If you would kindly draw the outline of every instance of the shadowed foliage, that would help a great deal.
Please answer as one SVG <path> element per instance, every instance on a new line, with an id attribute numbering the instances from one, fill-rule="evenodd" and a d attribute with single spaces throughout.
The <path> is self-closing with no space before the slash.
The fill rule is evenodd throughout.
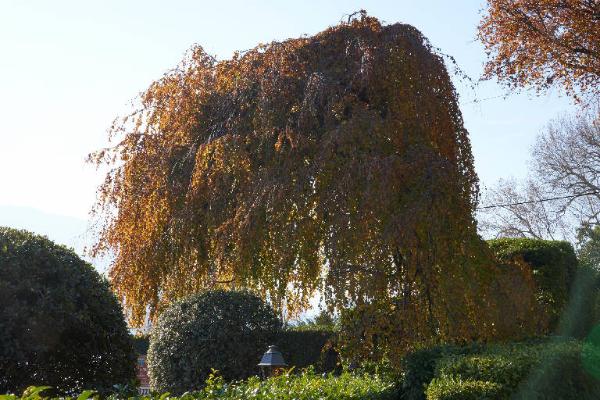
<path id="1" fill-rule="evenodd" d="M 506 262 L 511 261 L 523 261 L 532 270 L 537 292 L 537 297 L 548 320 L 547 333 L 554 332 L 569 300 L 570 290 L 576 276 L 578 261 L 572 245 L 568 242 L 543 240 L 524 238 L 504 238 L 488 241 L 488 243 L 499 259 Z"/>
<path id="2" fill-rule="evenodd" d="M 272 309 L 259 298 L 247 292 L 227 291 L 218 290 L 195 295 L 173 304 L 162 313 L 152 331 L 148 353 L 148 369 L 151 386 L 155 390 L 177 394 L 200 388 L 213 370 L 218 370 L 220 375 L 227 380 L 242 379 L 258 373 L 258 364 L 262 355 L 272 343 L 281 328 L 281 322 Z"/>
<path id="3" fill-rule="evenodd" d="M 71 250 L 55 244 L 46 238 L 23 231 L 0 227 L 0 392 L 19 392 L 30 385 L 50 385 L 60 392 L 72 392 L 84 389 L 108 390 L 115 384 L 127 384 L 135 378 L 133 345 L 126 326 L 120 305 L 110 289 L 108 282 L 97 273 L 92 266 L 82 260 Z"/>

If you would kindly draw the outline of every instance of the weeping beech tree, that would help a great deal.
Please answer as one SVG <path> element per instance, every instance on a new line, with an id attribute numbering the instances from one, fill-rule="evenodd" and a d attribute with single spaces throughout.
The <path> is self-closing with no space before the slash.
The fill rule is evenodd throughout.
<path id="1" fill-rule="evenodd" d="M 477 235 L 473 214 L 479 190 L 468 136 L 457 103 L 457 96 L 441 58 L 414 27 L 401 24 L 382 26 L 377 19 L 362 14 L 313 36 L 262 45 L 223 61 L 217 61 L 198 46 L 191 49 L 180 65 L 152 84 L 141 96 L 139 109 L 112 127 L 114 146 L 91 155 L 92 162 L 111 165 L 95 209 L 101 221 L 95 253 L 109 252 L 115 256 L 109 275 L 116 292 L 123 298 L 134 325 L 143 323 L 148 309 L 153 317 L 168 302 L 208 288 L 221 287 L 247 288 L 259 293 L 277 309 L 293 314 L 307 306 L 310 299 L 318 292 L 332 308 L 340 309 L 376 303 L 395 311 L 393 329 L 404 344 L 426 339 L 487 337 L 496 333 L 492 289 L 496 270 L 486 248 Z"/>

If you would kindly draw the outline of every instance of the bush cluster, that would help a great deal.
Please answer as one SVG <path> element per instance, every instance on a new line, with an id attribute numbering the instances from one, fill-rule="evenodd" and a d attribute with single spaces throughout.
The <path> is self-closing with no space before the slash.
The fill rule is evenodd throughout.
<path id="1" fill-rule="evenodd" d="M 119 302 L 110 290 L 109 283 L 96 272 L 92 266 L 82 260 L 71 250 L 55 244 L 46 238 L 23 231 L 0 227 L 0 392 L 18 392 L 30 385 L 52 385 L 58 392 L 67 393 L 87 388 L 107 391 L 115 384 L 126 384 L 135 378 L 135 357 L 132 344 Z"/>
<path id="2" fill-rule="evenodd" d="M 152 331 L 148 353 L 148 368 L 152 387 L 160 391 L 168 391 L 176 394 L 199 388 L 214 368 L 227 381 L 245 378 L 259 373 L 257 365 L 269 345 L 276 343 L 289 367 L 299 369 L 312 366 L 319 372 L 340 371 L 339 357 L 334 345 L 337 336 L 332 326 L 306 325 L 299 329 L 281 329 L 282 324 L 271 307 L 256 296 L 247 292 L 223 291 L 212 291 L 189 297 L 174 304 L 162 313 Z M 137 351 L 144 354 L 148 339 L 139 336 L 135 341 Z"/>
<path id="3" fill-rule="evenodd" d="M 341 364 L 340 357 L 335 347 L 337 339 L 337 332 L 330 327 L 316 325 L 308 327 L 303 326 L 299 330 L 295 327 L 282 330 L 277 333 L 273 343 L 278 346 L 283 355 L 286 362 L 290 367 L 301 368 L 312 366 L 319 372 L 331 372 L 341 369 Z M 133 336 L 135 352 L 139 354 L 147 354 L 149 346 L 149 336 Z M 257 372 L 254 364 L 249 374 Z"/>

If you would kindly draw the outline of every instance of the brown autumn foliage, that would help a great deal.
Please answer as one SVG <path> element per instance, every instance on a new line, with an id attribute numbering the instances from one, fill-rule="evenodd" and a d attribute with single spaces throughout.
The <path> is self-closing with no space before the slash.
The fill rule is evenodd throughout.
<path id="1" fill-rule="evenodd" d="M 533 86 L 539 91 L 555 86 L 561 87 L 577 100 L 587 97 L 597 98 L 600 86 L 600 2 L 596 0 L 488 0 L 486 12 L 479 27 L 479 35 L 490 57 L 485 67 L 484 78 L 496 77 L 513 88 Z"/>
<path id="2" fill-rule="evenodd" d="M 457 102 L 457 97 L 441 57 L 433 53 L 427 40 L 412 26 L 399 24 L 384 26 L 376 19 L 363 14 L 313 36 L 261 45 L 229 60 L 217 61 L 195 46 L 179 66 L 151 85 L 141 97 L 141 109 L 115 124 L 112 131 L 116 145 L 91 157 L 97 164 L 108 163 L 112 168 L 100 189 L 97 210 L 102 228 L 94 253 L 111 252 L 116 257 L 110 271 L 111 283 L 125 303 L 134 325 L 142 324 L 148 307 L 152 316 L 172 300 L 213 287 L 241 287 L 256 291 L 281 311 L 293 314 L 305 308 L 313 295 L 320 293 L 330 307 L 340 309 L 376 303 L 393 309 L 393 333 L 395 348 L 405 348 L 417 340 L 489 337 L 496 335 L 493 284 L 497 270 L 476 231 L 473 214 L 479 192 L 469 140 Z"/>

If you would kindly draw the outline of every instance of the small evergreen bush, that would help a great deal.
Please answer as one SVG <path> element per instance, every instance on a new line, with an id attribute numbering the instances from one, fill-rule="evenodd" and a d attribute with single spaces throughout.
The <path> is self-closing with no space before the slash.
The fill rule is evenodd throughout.
<path id="1" fill-rule="evenodd" d="M 71 250 L 55 244 L 44 237 L 20 230 L 0 228 L 0 392 L 19 392 L 31 385 L 51 385 L 58 393 L 69 393 L 87 388 L 103 391 L 109 390 L 115 384 L 127 384 L 135 378 L 135 357 L 132 343 L 119 302 L 111 291 L 109 284 L 92 266 L 81 259 Z"/>
<path id="2" fill-rule="evenodd" d="M 194 295 L 173 304 L 160 315 L 151 335 L 147 361 L 151 386 L 154 390 L 176 394 L 200 388 L 213 369 L 218 371 L 225 380 L 243 379 L 259 372 L 257 367 L 262 355 L 273 342 L 281 328 L 281 323 L 272 308 L 256 296 L 248 292 L 227 291 L 219 290 Z"/>

